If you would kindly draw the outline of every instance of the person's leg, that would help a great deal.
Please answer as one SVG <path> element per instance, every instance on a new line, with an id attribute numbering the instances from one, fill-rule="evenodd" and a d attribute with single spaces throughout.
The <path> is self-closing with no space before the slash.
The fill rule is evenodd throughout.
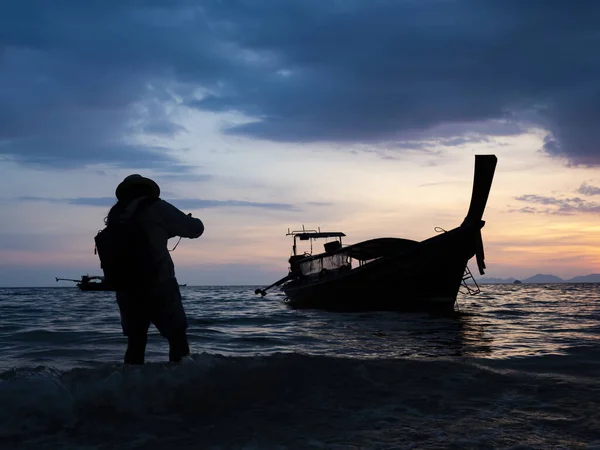
<path id="1" fill-rule="evenodd" d="M 134 365 L 143 365 L 145 361 L 145 352 L 147 341 L 147 334 L 149 326 L 149 321 L 145 329 L 141 327 L 134 332 L 129 334 L 128 339 L 128 343 L 124 358 L 124 363 Z"/>
<path id="2" fill-rule="evenodd" d="M 180 362 L 182 358 L 190 354 L 189 343 L 188 344 L 187 334 L 185 329 L 181 329 L 173 332 L 167 337 L 169 344 L 169 361 L 175 363 Z"/>
<path id="3" fill-rule="evenodd" d="M 189 355 L 190 353 L 186 330 L 188 326 L 187 319 L 182 303 L 179 287 L 176 279 L 172 279 L 161 286 L 159 299 L 157 298 L 156 308 L 153 308 L 152 321 L 163 337 L 167 338 L 169 343 L 169 362 L 179 362 L 185 356 Z"/>
<path id="4" fill-rule="evenodd" d="M 145 360 L 145 350 L 147 342 L 147 334 L 150 322 L 149 316 L 145 310 L 140 307 L 141 302 L 133 296 L 123 293 L 117 293 L 117 300 L 121 316 L 121 322 L 123 330 L 123 334 L 128 338 L 127 348 L 124 357 L 124 363 L 138 365 L 144 364 Z"/>

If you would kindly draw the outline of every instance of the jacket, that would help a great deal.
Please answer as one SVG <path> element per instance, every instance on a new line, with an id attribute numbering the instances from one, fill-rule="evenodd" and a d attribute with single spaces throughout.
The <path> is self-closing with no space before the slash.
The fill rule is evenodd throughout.
<path id="1" fill-rule="evenodd" d="M 168 239 L 179 236 L 192 239 L 200 237 L 204 231 L 204 224 L 200 219 L 191 217 L 164 200 L 158 200 L 141 213 L 140 220 L 147 233 L 159 267 L 157 282 L 162 282 L 175 278 L 175 271 L 173 262 L 167 247 Z M 145 197 L 139 197 L 130 202 L 120 215 L 119 219 L 126 220 L 133 214 L 139 203 Z"/>

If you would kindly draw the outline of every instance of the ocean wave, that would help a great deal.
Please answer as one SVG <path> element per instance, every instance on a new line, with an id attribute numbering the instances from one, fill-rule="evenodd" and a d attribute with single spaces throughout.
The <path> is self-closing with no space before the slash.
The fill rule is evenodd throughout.
<path id="1" fill-rule="evenodd" d="M 296 444 L 309 446 L 306 438 L 329 447 L 338 438 L 363 430 L 355 439 L 367 439 L 369 449 L 398 438 L 402 429 L 407 439 L 436 442 L 449 439 L 455 442 L 475 436 L 480 445 L 508 444 L 554 438 L 576 447 L 592 441 L 600 423 L 600 388 L 596 380 L 600 374 L 599 351 L 583 346 L 568 354 L 498 360 L 456 358 L 373 360 L 282 353 L 268 356 L 232 357 L 199 353 L 182 365 L 150 364 L 143 366 L 102 365 L 61 371 L 50 367 L 16 368 L 0 374 L 0 437 L 10 442 L 26 437 L 30 441 L 37 436 L 65 435 L 106 437 L 106 433 L 168 434 L 179 433 L 182 426 L 188 430 L 213 430 L 215 443 L 241 437 L 249 427 L 262 430 L 258 444 L 292 439 L 290 427 L 297 429 Z M 492 425 L 501 428 L 486 436 L 483 430 Z M 521 438 L 510 435 L 521 432 Z"/>
<path id="2" fill-rule="evenodd" d="M 256 315 L 256 316 L 211 317 L 189 318 L 188 320 L 190 324 L 198 326 L 215 325 L 235 325 L 239 326 L 248 325 L 259 325 L 263 326 L 284 324 L 289 320 L 286 316 L 278 317 L 274 316 L 268 317 L 260 316 Z"/>

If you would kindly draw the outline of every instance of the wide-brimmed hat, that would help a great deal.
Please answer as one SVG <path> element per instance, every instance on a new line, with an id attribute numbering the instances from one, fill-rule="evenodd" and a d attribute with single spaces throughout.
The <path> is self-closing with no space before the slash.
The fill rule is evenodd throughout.
<path id="1" fill-rule="evenodd" d="M 150 179 L 142 176 L 138 174 L 133 174 L 126 177 L 117 187 L 115 193 L 117 199 L 121 200 L 124 196 L 127 190 L 133 186 L 142 186 L 147 187 L 150 195 L 156 197 L 160 197 L 160 189 L 157 183 Z"/>

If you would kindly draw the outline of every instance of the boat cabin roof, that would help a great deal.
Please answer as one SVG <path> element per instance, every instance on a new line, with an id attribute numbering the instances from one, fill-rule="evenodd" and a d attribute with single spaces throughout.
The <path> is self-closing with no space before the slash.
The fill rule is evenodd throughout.
<path id="1" fill-rule="evenodd" d="M 338 237 L 345 237 L 346 235 L 342 232 L 304 232 L 293 235 L 301 240 L 301 241 L 305 240 L 321 238 Z"/>

